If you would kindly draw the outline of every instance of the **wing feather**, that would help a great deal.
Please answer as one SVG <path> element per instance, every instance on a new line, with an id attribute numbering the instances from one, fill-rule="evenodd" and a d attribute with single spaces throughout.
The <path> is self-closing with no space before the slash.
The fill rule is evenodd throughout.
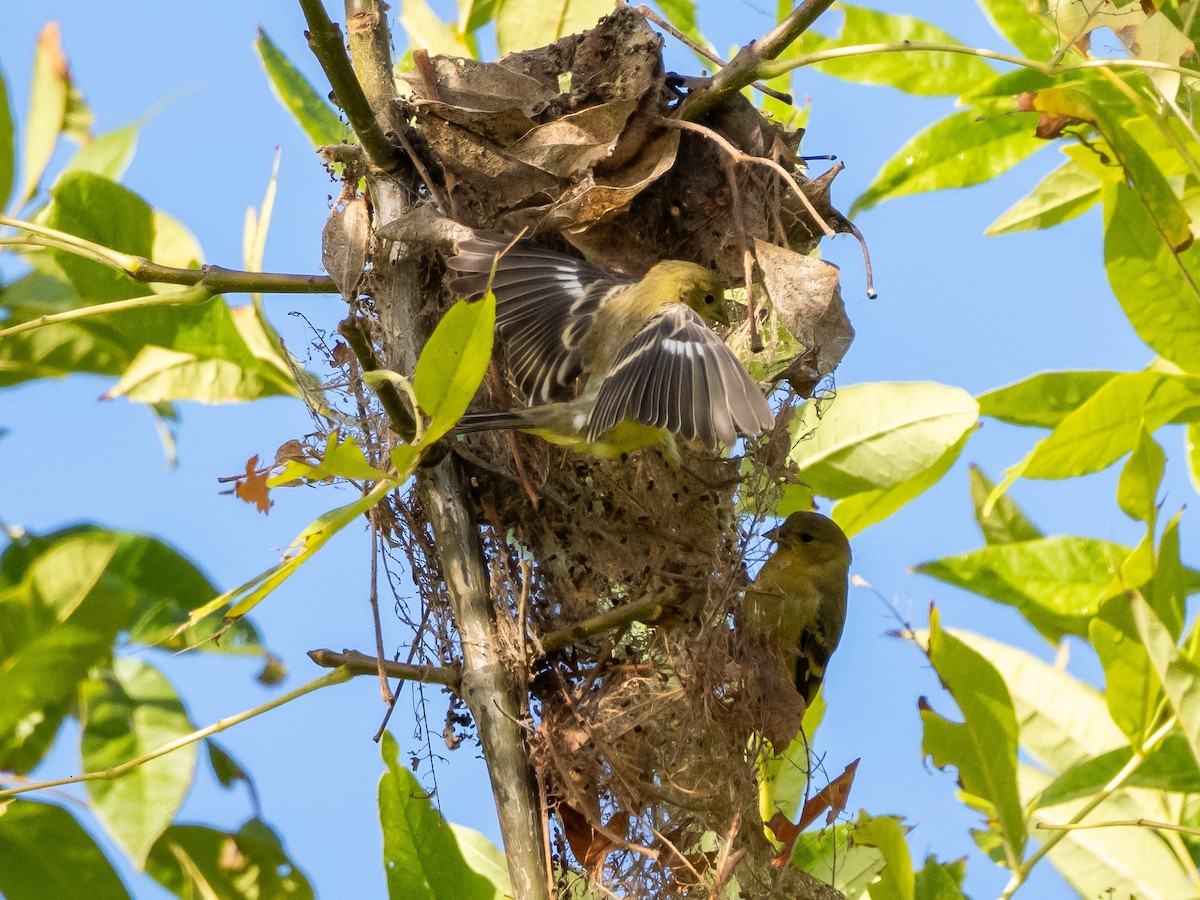
<path id="1" fill-rule="evenodd" d="M 632 420 L 651 427 L 663 428 L 713 450 L 734 444 L 738 435 L 755 437 L 771 426 L 774 418 L 752 379 L 725 344 L 694 311 L 682 304 L 670 304 L 649 319 L 626 345 L 602 383 L 589 420 L 588 440 L 593 441 L 623 420 Z"/>
<path id="2" fill-rule="evenodd" d="M 514 243 L 502 236 L 480 231 L 471 238 L 458 243 L 457 255 L 448 260 L 448 267 L 459 274 L 451 283 L 451 291 L 468 297 L 482 294 L 490 283 L 497 300 L 497 332 L 511 372 L 530 402 L 548 402 L 571 397 L 576 380 L 583 371 L 582 342 L 605 295 L 615 289 L 625 289 L 635 281 L 604 271 L 586 262 L 521 241 Z"/>

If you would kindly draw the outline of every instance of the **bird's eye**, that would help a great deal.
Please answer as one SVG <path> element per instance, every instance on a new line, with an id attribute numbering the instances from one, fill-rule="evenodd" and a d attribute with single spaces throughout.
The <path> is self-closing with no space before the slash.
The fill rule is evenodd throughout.
<path id="1" fill-rule="evenodd" d="M 706 304 L 710 304 L 714 303 L 716 298 L 713 294 L 709 293 L 704 296 L 704 301 Z"/>
<path id="2" fill-rule="evenodd" d="M 812 543 L 815 539 L 814 535 L 810 533 L 805 533 L 800 536 L 800 540 L 805 544 Z"/>

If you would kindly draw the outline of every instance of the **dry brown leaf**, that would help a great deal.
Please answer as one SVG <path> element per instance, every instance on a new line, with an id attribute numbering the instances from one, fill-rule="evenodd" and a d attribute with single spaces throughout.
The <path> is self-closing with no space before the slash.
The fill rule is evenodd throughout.
<path id="1" fill-rule="evenodd" d="M 833 265 L 760 240 L 755 240 L 756 256 L 771 303 L 785 328 L 806 348 L 806 362 L 818 380 L 833 372 L 852 342 L 854 335 L 840 295 L 838 268 Z"/>
<path id="2" fill-rule="evenodd" d="M 362 280 L 370 242 L 370 219 L 365 198 L 357 197 L 333 208 L 322 233 L 322 259 L 324 267 L 348 303 L 356 299 L 358 287 Z"/>
<path id="3" fill-rule="evenodd" d="M 618 100 L 585 109 L 533 128 L 507 149 L 506 155 L 563 178 L 573 177 L 610 155 L 621 135 L 627 121 L 638 105 L 634 100 Z"/>
<path id="4" fill-rule="evenodd" d="M 258 471 L 258 455 L 256 454 L 247 461 L 244 480 L 238 481 L 235 485 L 235 495 L 243 501 L 254 504 L 259 511 L 265 514 L 269 512 L 271 504 L 267 483 L 268 477 L 268 470 Z"/>

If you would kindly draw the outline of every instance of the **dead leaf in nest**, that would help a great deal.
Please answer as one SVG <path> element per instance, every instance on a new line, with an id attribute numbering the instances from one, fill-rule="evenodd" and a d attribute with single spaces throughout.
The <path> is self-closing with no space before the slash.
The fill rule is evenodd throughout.
<path id="1" fill-rule="evenodd" d="M 627 209 L 634 198 L 670 170 L 674 163 L 681 135 L 675 131 L 664 131 L 644 145 L 640 153 L 624 168 L 605 176 L 591 175 L 565 193 L 559 201 L 548 208 L 544 207 L 533 217 L 525 210 L 521 216 L 508 217 L 525 225 L 524 219 L 563 231 L 565 237 L 578 247 L 580 243 L 570 231 L 583 229 L 611 218 Z"/>
<path id="2" fill-rule="evenodd" d="M 416 97 L 423 100 L 440 101 L 448 105 L 465 109 L 498 112 L 515 109 L 530 117 L 540 114 L 558 95 L 536 79 L 515 71 L 501 64 L 444 56 L 432 56 L 429 60 L 436 75 L 436 96 L 429 96 L 427 87 L 417 71 L 406 74 L 403 79 L 411 86 Z"/>
<path id="3" fill-rule="evenodd" d="M 258 471 L 258 455 L 256 454 L 247 461 L 244 480 L 238 481 L 235 486 L 235 495 L 243 501 L 254 504 L 258 511 L 267 514 L 271 505 L 267 483 L 268 477 L 268 470 Z"/>
<path id="4" fill-rule="evenodd" d="M 365 198 L 359 197 L 333 208 L 322 233 L 322 263 L 347 302 L 353 301 L 357 296 L 357 289 L 362 280 L 370 241 L 370 219 Z"/>
<path id="5" fill-rule="evenodd" d="M 638 105 L 634 100 L 618 100 L 585 109 L 533 128 L 505 150 L 507 155 L 562 178 L 571 178 L 609 156 L 621 135 L 627 121 Z"/>
<path id="6" fill-rule="evenodd" d="M 834 371 L 851 344 L 854 334 L 840 296 L 838 269 L 835 265 L 756 239 L 756 256 L 769 297 L 781 323 L 805 348 L 808 365 L 817 381 Z"/>
<path id="7" fill-rule="evenodd" d="M 557 811 L 563 827 L 563 832 L 574 856 L 589 872 L 597 873 L 603 865 L 605 856 L 614 845 L 612 841 L 594 828 L 584 814 L 565 802 L 560 802 Z"/>

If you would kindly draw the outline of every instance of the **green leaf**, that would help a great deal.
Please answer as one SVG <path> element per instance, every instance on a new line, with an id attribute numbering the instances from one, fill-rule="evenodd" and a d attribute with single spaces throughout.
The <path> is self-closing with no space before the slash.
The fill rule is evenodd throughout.
<path id="1" fill-rule="evenodd" d="M 128 657 L 115 660 L 110 674 L 84 685 L 81 692 L 83 732 L 81 742 L 82 765 L 87 772 L 101 771 L 136 758 L 195 731 L 174 689 L 156 669 L 139 659 Z M 140 869 L 153 844 L 172 821 L 189 788 L 195 768 L 196 746 L 190 743 L 166 755 L 144 763 L 115 779 L 86 782 L 94 810 L 116 842 L 126 851 Z"/>
<path id="2" fill-rule="evenodd" d="M 1171 707 L 1178 718 L 1181 731 L 1185 736 L 1195 758 L 1200 762 L 1200 667 L 1178 650 L 1169 632 L 1142 596 L 1134 594 L 1129 601 L 1139 634 L 1161 683 Z"/>
<path id="3" fill-rule="evenodd" d="M 812 875 L 835 888 L 848 898 L 857 898 L 864 895 L 869 885 L 882 871 L 886 863 L 879 849 L 858 844 L 855 839 L 856 825 L 842 823 L 816 832 L 805 832 L 796 841 L 790 861 L 793 866 Z"/>
<path id="4" fill-rule="evenodd" d="M 982 117 L 972 110 L 952 114 L 915 135 L 886 162 L 865 192 L 854 203 L 849 216 L 871 208 L 886 200 L 922 192 L 970 186 L 986 181 L 1006 171 L 1044 146 L 1046 142 L 1034 136 L 1035 119 L 1029 112 Z"/>
<path id="5" fill-rule="evenodd" d="M 1182 793 L 1200 793 L 1200 770 L 1185 737 L 1180 733 L 1171 733 L 1124 782 L 1128 787 L 1145 788 L 1160 791 Z M 1044 790 L 1037 799 L 1037 807 L 1047 807 L 1097 794 L 1120 772 L 1127 766 L 1132 758 L 1132 747 L 1122 747 L 1094 757 L 1065 772 Z"/>
<path id="6" fill-rule="evenodd" d="M 35 53 L 28 115 L 26 119 L 22 162 L 23 182 L 18 192 L 15 207 L 20 208 L 35 194 L 65 123 L 71 86 L 68 63 L 62 49 L 58 24 L 52 20 L 40 32 Z"/>
<path id="7" fill-rule="evenodd" d="M 426 0 L 402 0 L 399 20 L 407 37 L 408 45 L 407 59 L 414 48 L 426 49 L 430 55 L 447 55 L 473 59 L 476 55 L 472 50 L 473 39 L 469 42 L 454 24 L 444 22 Z M 411 68 L 411 60 L 401 67 Z"/>
<path id="8" fill-rule="evenodd" d="M 1044 229 L 1074 218 L 1091 208 L 1101 198 L 1101 183 L 1094 173 L 1070 159 L 1042 179 L 1031 192 L 1008 209 L 985 230 L 985 235 L 992 236 L 1036 229 Z"/>
<path id="9" fill-rule="evenodd" d="M 212 322 L 212 330 L 206 334 L 189 334 L 181 327 L 177 333 L 180 345 L 193 345 L 185 349 L 145 344 L 124 370 L 119 381 L 101 397 L 107 400 L 122 397 L 150 404 L 187 400 L 211 403 L 237 402 L 282 395 L 299 396 L 300 392 L 293 375 L 272 347 L 264 352 L 269 343 L 252 305 L 230 308 L 218 297 L 193 307 L 197 313 Z M 114 321 L 132 326 L 138 323 L 134 315 L 152 310 L 140 310 L 133 313 L 114 314 Z M 170 312 L 184 313 L 175 317 L 179 324 L 186 322 L 187 315 L 180 306 Z M 131 337 L 138 333 L 130 327 Z"/>
<path id="10" fill-rule="evenodd" d="M 118 251 L 149 258 L 152 254 L 154 231 L 153 212 L 142 198 L 115 182 L 89 171 L 72 171 L 60 178 L 51 191 L 52 199 L 46 214 L 46 226 Z M 86 305 L 147 295 L 148 288 L 106 266 L 65 251 L 53 250 L 51 256 L 66 275 Z"/>
<path id="11" fill-rule="evenodd" d="M 551 44 L 564 36 L 583 32 L 594 27 L 599 19 L 612 12 L 611 0 L 503 0 L 496 16 L 496 36 L 501 55 Z"/>
<path id="12" fill-rule="evenodd" d="M 288 858 L 276 834 L 260 819 L 250 819 L 236 834 L 196 825 L 174 825 L 168 828 L 154 845 L 146 862 L 146 873 L 178 897 L 215 898 L 222 900 L 265 900 L 272 897 L 281 900 L 310 900 L 314 893 L 304 873 Z"/>
<path id="13" fill-rule="evenodd" d="M 979 0 L 979 6 L 995 29 L 1006 38 L 1026 57 L 1041 60 L 1049 59 L 1057 48 L 1057 36 L 1044 28 L 1025 3 L 1012 0 Z"/>
<path id="14" fill-rule="evenodd" d="M 473 829 L 454 823 L 449 823 L 449 827 L 454 835 L 465 862 L 475 872 L 488 879 L 495 887 L 499 898 L 511 897 L 513 893 L 507 861 L 504 853 L 483 834 Z"/>
<path id="15" fill-rule="evenodd" d="M 1112 720 L 1124 733 L 1129 742 L 1139 744 L 1147 737 L 1157 721 L 1161 696 L 1161 685 L 1137 631 L 1128 600 L 1124 594 L 1112 598 L 1103 604 L 1097 617 L 1088 626 L 1088 636 L 1104 669 L 1106 690 L 1104 695 Z"/>
<path id="16" fill-rule="evenodd" d="M 489 880 L 471 869 L 466 863 L 454 834 L 435 808 L 411 772 L 399 764 L 397 743 L 389 732 L 384 732 L 381 751 L 387 768 L 379 784 L 379 807 L 384 843 L 384 859 L 390 898 L 401 900 L 502 900 L 503 896 Z"/>
<path id="17" fill-rule="evenodd" d="M 1142 428 L 1137 444 L 1122 470 L 1117 491 L 1117 500 L 1122 510 L 1132 519 L 1145 522 L 1153 530 L 1157 509 L 1157 498 L 1165 468 L 1166 457 L 1162 449 L 1146 430 Z"/>
<path id="18" fill-rule="evenodd" d="M 116 182 L 123 176 L 135 154 L 141 123 L 136 123 L 108 132 L 83 146 L 65 166 L 63 173 L 79 171 L 91 172 Z"/>
<path id="19" fill-rule="evenodd" d="M 15 124 L 12 117 L 7 84 L 2 71 L 0 71 L 0 212 L 5 208 L 13 187 L 15 175 Z"/>
<path id="20" fill-rule="evenodd" d="M 1109 371 L 1064 371 L 1041 373 L 1010 385 L 987 392 L 978 397 L 981 414 L 1017 425 L 1054 428 L 1069 414 L 1081 406 L 1108 382 L 1121 373 Z"/>
<path id="21" fill-rule="evenodd" d="M 233 788 L 239 781 L 245 783 L 254 793 L 254 783 L 249 773 L 222 747 L 209 737 L 204 742 L 208 752 L 210 766 L 215 777 L 222 787 L 229 789 Z"/>
<path id="22" fill-rule="evenodd" d="M 1039 539 L 1044 535 L 1026 516 L 1013 500 L 1006 495 L 1000 497 L 988 513 L 983 512 L 986 501 L 995 486 L 977 466 L 972 465 L 969 470 L 970 486 L 974 513 L 986 544 L 1002 544 Z"/>
<path id="23" fill-rule="evenodd" d="M 1087 635 L 1087 621 L 1096 614 L 1104 600 L 1123 590 L 1116 571 L 1130 554 L 1130 548 L 1110 542 L 1076 536 L 1058 536 L 1047 538 L 991 545 L 973 551 L 918 565 L 913 570 L 1004 604 L 1015 606 L 1049 640 L 1056 641 L 1065 634 Z"/>
<path id="24" fill-rule="evenodd" d="M 281 472 L 268 479 L 268 487 L 274 487 L 302 479 L 317 481 L 338 477 L 347 479 L 373 481 L 386 477 L 387 473 L 371 465 L 352 435 L 342 438 L 336 427 L 327 437 L 325 450 L 319 462 L 315 464 L 300 460 L 290 460 Z"/>
<path id="25" fill-rule="evenodd" d="M 1180 860 L 1158 833 L 1149 828 L 1122 828 L 1115 827 L 1069 831 L 1049 854 L 1049 859 L 1081 897 L 1181 898 L 1194 896 L 1195 890 L 1190 878 L 1194 873 L 1180 864 Z M 1149 804 L 1142 800 L 1146 791 L 1120 791 L 1102 802 L 1088 813 L 1087 820 L 1096 822 L 1129 821 L 1145 818 L 1161 821 L 1171 815 L 1163 803 Z M 1089 800 L 1080 799 L 1032 812 L 1033 824 L 1065 824 L 1081 814 Z M 1028 766 L 1021 765 L 1021 783 L 1027 794 L 1032 796 L 1047 787 L 1048 777 Z"/>
<path id="26" fill-rule="evenodd" d="M 1142 586 L 1143 595 L 1168 630 L 1174 640 L 1178 641 L 1182 633 L 1186 610 L 1186 597 L 1198 589 L 1193 571 L 1184 567 L 1180 554 L 1179 522 L 1182 514 L 1182 510 L 1172 518 L 1164 530 L 1160 541 L 1153 575 L 1148 583 Z"/>
<path id="27" fill-rule="evenodd" d="M 937 607 L 931 609 L 928 656 L 939 677 L 950 693 L 962 714 L 963 723 L 955 723 L 935 713 L 922 698 L 920 714 L 924 727 L 922 750 L 938 768 L 956 766 L 960 783 L 970 805 L 987 813 L 990 827 L 1003 838 L 1010 867 L 1021 861 L 1027 834 L 1017 783 L 1017 761 L 1018 729 L 1011 697 L 1002 677 L 986 658 L 941 628 Z"/>
<path id="28" fill-rule="evenodd" d="M 1049 436 L 1038 442 L 1024 460 L 1007 470 L 999 491 L 1005 489 L 1018 478 L 1059 479 L 1097 472 L 1107 467 L 1135 448 L 1142 430 L 1154 431 L 1165 424 L 1200 407 L 1200 378 L 1147 371 L 1117 375 L 1109 380 L 1081 405 L 1063 419 Z"/>
<path id="29" fill-rule="evenodd" d="M 1105 264 L 1110 284 L 1127 317 L 1140 337 L 1158 354 L 1188 372 L 1200 374 L 1200 267 L 1200 247 L 1195 245 L 1176 253 L 1164 240 L 1138 195 L 1121 183 L 1114 183 L 1105 189 Z"/>
<path id="30" fill-rule="evenodd" d="M 24 744 L 31 740 L 44 750 L 48 731 L 53 731 L 63 714 L 63 707 L 92 667 L 110 658 L 116 635 L 130 624 L 135 604 L 134 594 L 123 585 L 109 583 L 107 569 L 117 550 L 116 542 L 106 538 L 64 540 L 39 555 L 21 574 L 19 581 L 10 581 L 0 592 L 0 735 L 4 736 L 5 757 L 15 752 L 26 764 L 33 751 Z M 5 569 L 13 549 L 14 543 L 4 554 Z"/>
<path id="31" fill-rule="evenodd" d="M 459 0 L 460 16 L 460 30 L 465 34 L 469 34 L 493 20 L 499 0 Z"/>
<path id="32" fill-rule="evenodd" d="M 980 82 L 993 78 L 997 73 L 981 58 L 963 54 L 922 51 L 902 54 L 868 54 L 814 63 L 812 67 L 826 74 L 857 83 L 885 85 L 913 94 L 931 96 L 961 94 Z M 843 25 L 837 37 L 831 39 L 812 33 L 805 35 L 804 52 L 811 53 L 839 47 L 905 41 L 960 45 L 953 37 L 935 26 L 912 16 L 891 14 L 843 3 L 838 7 L 844 14 Z"/>
<path id="33" fill-rule="evenodd" d="M 402 469 L 398 478 L 381 480 L 366 494 L 350 503 L 326 512 L 311 523 L 300 533 L 281 562 L 241 585 L 213 599 L 192 611 L 185 626 L 180 627 L 177 632 L 194 627 L 206 617 L 234 603 L 225 615 L 227 619 L 237 620 L 244 616 L 277 587 L 290 577 L 339 531 L 378 503 L 387 492 L 398 486 L 411 475 L 419 455 L 414 452 L 409 467 Z M 401 449 L 414 450 L 406 445 Z"/>
<path id="34" fill-rule="evenodd" d="M 971 632 L 955 629 L 951 633 L 986 658 L 1000 673 L 1009 689 L 1020 724 L 1021 750 L 1053 773 L 1063 772 L 1101 752 L 1126 745 L 1125 739 L 1109 717 L 1104 698 L 1096 689 L 1059 668 L 1013 646 Z"/>
<path id="35" fill-rule="evenodd" d="M 698 27 L 696 4 L 695 0 L 659 0 L 658 5 L 669 22 L 678 30 L 703 47 L 708 44 Z"/>
<path id="36" fill-rule="evenodd" d="M 1115 86 L 1100 80 L 1087 80 L 1051 87 L 1037 92 L 1033 97 L 1032 106 L 1040 112 L 1056 116 L 1065 116 L 1090 123 L 1098 130 L 1120 162 L 1138 195 L 1169 247 L 1179 249 L 1191 242 L 1190 218 L 1163 172 L 1140 140 L 1131 135 L 1126 126 L 1126 122 L 1137 117 L 1139 112 L 1129 99 Z"/>
<path id="37" fill-rule="evenodd" d="M 884 519 L 937 483 L 949 470 L 957 460 L 963 448 L 975 430 L 969 429 L 928 468 L 906 481 L 888 488 L 851 495 L 837 503 L 833 508 L 832 516 L 848 536 L 854 536 L 869 526 Z"/>
<path id="38" fill-rule="evenodd" d="M 799 469 L 800 478 L 819 494 L 836 499 L 867 491 L 891 488 L 920 475 L 940 461 L 977 422 L 978 404 L 962 389 L 931 383 L 877 383 L 856 385 L 838 391 L 833 401 L 809 400 L 797 414 L 791 426 L 794 445 L 790 456 Z"/>
<path id="39" fill-rule="evenodd" d="M 966 874 L 966 859 L 961 859 L 948 863 L 941 863 L 931 854 L 926 859 L 924 867 L 915 875 L 914 894 L 915 900 L 966 900 L 962 888 Z"/>
<path id="40" fill-rule="evenodd" d="M 863 811 L 856 823 L 855 842 L 877 848 L 886 862 L 879 879 L 869 886 L 870 900 L 914 900 L 914 876 L 911 858 L 905 838 L 905 830 L 897 818 L 889 816 L 868 817 Z"/>
<path id="41" fill-rule="evenodd" d="M 172 547 L 154 538 L 130 532 L 110 531 L 97 526 L 81 525 L 38 536 L 30 536 L 9 546 L 0 559 L 0 583 L 16 584 L 30 577 L 31 566 L 46 564 L 40 558 L 54 549 L 82 553 L 93 547 L 105 548 L 108 554 L 102 582 L 108 591 L 121 591 L 135 598 L 132 618 L 119 626 L 128 628 L 131 641 L 175 651 L 192 648 L 209 652 L 259 654 L 263 652 L 257 632 L 249 623 L 240 623 L 225 633 L 219 643 L 211 641 L 213 627 L 202 625 L 174 637 L 170 632 L 187 620 L 189 613 L 216 595 L 218 591 L 196 566 Z"/>
<path id="42" fill-rule="evenodd" d="M 49 898 L 79 897 L 85 886 L 87 900 L 129 900 L 129 894 L 103 852 L 67 809 L 54 805 L 17 799 L 0 810 L 0 858 L 11 862 L 0 867 L 0 894 L 9 900 L 45 900 Z"/>
<path id="43" fill-rule="evenodd" d="M 346 138 L 347 130 L 334 109 L 317 92 L 310 83 L 260 27 L 254 46 L 264 67 L 270 85 L 277 98 L 290 113 L 315 147 L 340 144 Z"/>
<path id="44" fill-rule="evenodd" d="M 494 338 L 495 316 L 495 296 L 489 291 L 482 299 L 473 302 L 459 301 L 444 315 L 423 349 L 416 365 L 413 380 L 413 388 L 422 411 L 430 420 L 423 440 L 423 444 L 431 444 L 450 431 L 466 410 L 477 390 L 490 361 Z"/>

